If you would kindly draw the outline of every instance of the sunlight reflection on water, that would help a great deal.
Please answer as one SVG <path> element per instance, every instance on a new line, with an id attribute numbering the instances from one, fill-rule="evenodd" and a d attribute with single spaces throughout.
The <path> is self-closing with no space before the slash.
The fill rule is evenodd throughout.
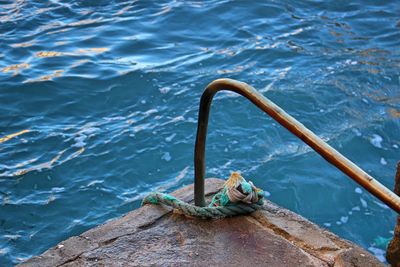
<path id="1" fill-rule="evenodd" d="M 399 157 L 400 77 L 399 73 L 400 59 L 399 6 L 395 1 L 384 3 L 345 3 L 327 2 L 301 3 L 288 1 L 283 3 L 257 1 L 249 5 L 242 1 L 89 1 L 35 2 L 19 0 L 0 4 L 0 122 L 0 265 L 11 265 L 38 254 L 61 241 L 139 206 L 142 196 L 153 190 L 171 191 L 193 181 L 193 149 L 199 97 L 205 85 L 217 78 L 226 77 L 241 80 L 252 85 L 388 187 L 392 189 L 395 165 Z M 207 176 L 227 178 L 230 171 L 238 170 L 268 192 L 271 200 L 304 216 L 341 236 L 359 244 L 383 260 L 384 243 L 375 241 L 390 237 L 396 215 L 353 182 L 327 164 L 309 148 L 237 95 L 217 94 L 212 111 L 207 148 Z"/>

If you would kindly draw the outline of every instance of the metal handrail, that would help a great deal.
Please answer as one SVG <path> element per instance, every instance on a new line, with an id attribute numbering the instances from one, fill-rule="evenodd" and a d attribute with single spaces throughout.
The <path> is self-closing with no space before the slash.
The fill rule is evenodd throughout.
<path id="1" fill-rule="evenodd" d="M 400 197 L 395 194 L 337 151 L 295 119 L 289 115 L 283 110 L 252 87 L 245 83 L 230 79 L 218 79 L 208 85 L 202 95 L 200 102 L 194 160 L 195 170 L 194 192 L 195 198 L 195 205 L 200 206 L 205 206 L 204 184 L 205 170 L 205 150 L 206 138 L 209 114 L 211 103 L 214 96 L 218 91 L 225 90 L 232 91 L 241 95 L 248 99 L 254 104 L 295 135 L 307 144 L 324 158 L 367 190 L 395 211 L 400 214 Z"/>

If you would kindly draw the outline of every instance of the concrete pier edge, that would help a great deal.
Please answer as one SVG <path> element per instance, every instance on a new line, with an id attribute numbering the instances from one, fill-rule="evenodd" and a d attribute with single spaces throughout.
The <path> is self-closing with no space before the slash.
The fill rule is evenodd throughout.
<path id="1" fill-rule="evenodd" d="M 163 206 L 146 205 L 83 233 L 78 236 L 74 236 L 45 251 L 42 255 L 33 257 L 18 266 L 180 266 L 202 266 L 207 265 L 234 266 L 251 266 L 255 264 L 263 266 L 365 266 L 385 266 L 368 252 L 351 242 L 343 239 L 300 216 L 267 200 L 263 209 L 250 215 L 214 220 L 206 220 L 187 217 Z M 216 178 L 206 179 L 205 190 L 207 196 L 213 195 L 221 189 L 224 181 Z M 173 192 L 173 195 L 186 201 L 193 201 L 193 185 L 189 185 Z"/>

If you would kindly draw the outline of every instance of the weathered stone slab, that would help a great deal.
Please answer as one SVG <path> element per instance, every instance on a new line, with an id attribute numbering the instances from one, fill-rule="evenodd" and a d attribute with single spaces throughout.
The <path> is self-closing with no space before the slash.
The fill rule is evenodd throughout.
<path id="1" fill-rule="evenodd" d="M 19 266 L 172 266 L 204 266 L 208 265 L 233 266 L 374 266 L 383 266 L 378 260 L 366 251 L 347 241 L 319 227 L 296 214 L 267 201 L 263 209 L 248 216 L 241 216 L 216 220 L 206 220 L 187 217 L 178 213 L 171 212 L 170 208 L 159 206 L 147 205 L 131 212 L 122 217 L 92 229 L 76 237 L 72 237 L 62 242 L 39 256 L 32 258 Z M 222 186 L 224 181 L 217 179 L 206 179 L 206 195 L 215 194 Z M 186 201 L 193 201 L 193 184 L 174 192 L 175 196 Z"/>

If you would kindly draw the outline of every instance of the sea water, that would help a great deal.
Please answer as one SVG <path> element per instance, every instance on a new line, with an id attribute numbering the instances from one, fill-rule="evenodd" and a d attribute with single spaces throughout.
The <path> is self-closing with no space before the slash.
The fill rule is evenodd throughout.
<path id="1" fill-rule="evenodd" d="M 65 0 L 37 1 L 12 0 L 0 2 L 0 266 L 16 264 L 41 253 L 63 240 L 139 207 L 143 196 L 154 190 L 169 192 L 193 182 L 193 154 L 199 99 L 205 86 L 215 79 L 224 77 L 242 80 L 253 86 L 386 186 L 393 189 L 396 162 L 400 159 L 400 19 L 400 4 L 396 1 L 312 1 L 117 1 L 113 0 L 79 1 Z M 383 261 L 387 238 L 392 236 L 396 214 L 360 186 L 337 170 L 306 145 L 243 98 L 231 93 L 218 93 L 212 107 L 207 146 L 207 177 L 227 178 L 231 171 L 240 171 L 243 176 L 265 190 L 270 200 L 367 249 Z"/>

